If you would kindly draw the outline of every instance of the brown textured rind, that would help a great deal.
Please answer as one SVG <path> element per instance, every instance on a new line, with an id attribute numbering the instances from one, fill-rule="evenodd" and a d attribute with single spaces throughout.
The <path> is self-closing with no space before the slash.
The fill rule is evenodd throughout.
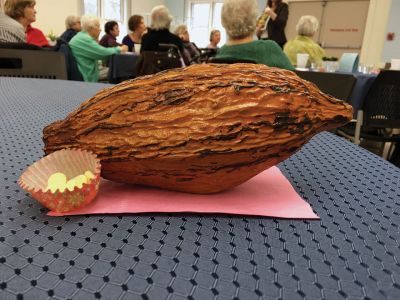
<path id="1" fill-rule="evenodd" d="M 64 119 L 47 126 L 44 131 L 45 154 L 65 148 L 79 148 L 95 152 L 101 160 L 103 177 L 115 181 L 148 185 L 173 190 L 195 193 L 214 193 L 239 185 L 264 170 L 286 159 L 318 132 L 335 128 L 348 122 L 352 116 L 352 108 L 347 104 L 321 92 L 314 84 L 301 79 L 294 72 L 252 64 L 239 64 L 227 65 L 204 64 L 171 70 L 125 82 L 99 92 Z"/>

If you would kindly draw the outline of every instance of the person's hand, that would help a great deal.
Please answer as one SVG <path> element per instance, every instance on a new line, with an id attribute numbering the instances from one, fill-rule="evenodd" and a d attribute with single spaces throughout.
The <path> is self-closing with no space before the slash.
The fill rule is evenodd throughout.
<path id="1" fill-rule="evenodd" d="M 265 14 L 269 15 L 271 11 L 271 8 L 268 6 L 267 6 L 264 11 Z"/>
<path id="2" fill-rule="evenodd" d="M 120 52 L 122 53 L 126 53 L 128 50 L 128 46 L 127 45 L 124 45 L 120 46 Z"/>

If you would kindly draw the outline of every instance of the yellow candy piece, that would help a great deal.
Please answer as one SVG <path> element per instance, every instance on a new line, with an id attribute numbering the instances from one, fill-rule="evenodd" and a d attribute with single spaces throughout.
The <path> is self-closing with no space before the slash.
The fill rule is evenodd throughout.
<path id="1" fill-rule="evenodd" d="M 60 190 L 60 192 L 64 192 L 64 191 L 66 187 L 66 178 L 65 174 L 58 172 L 53 174 L 48 178 L 48 183 L 46 191 L 49 190 L 53 193 L 54 193 L 58 190 Z"/>
<path id="2" fill-rule="evenodd" d="M 71 180 L 75 180 L 75 184 L 77 187 L 82 188 L 83 184 L 88 182 L 86 181 L 88 181 L 85 175 L 79 175 L 74 178 Z"/>
<path id="3" fill-rule="evenodd" d="M 86 171 L 84 174 L 88 181 L 90 181 L 90 180 L 95 178 L 94 174 L 90 171 Z"/>
<path id="4" fill-rule="evenodd" d="M 76 185 L 76 181 L 73 179 L 69 180 L 66 184 L 66 188 L 70 191 L 73 191 Z"/>

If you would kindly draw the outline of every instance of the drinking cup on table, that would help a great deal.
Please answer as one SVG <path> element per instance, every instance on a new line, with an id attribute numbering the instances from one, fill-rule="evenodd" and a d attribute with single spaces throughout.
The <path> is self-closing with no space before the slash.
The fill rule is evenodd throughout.
<path id="1" fill-rule="evenodd" d="M 400 59 L 391 59 L 391 65 L 390 69 L 393 70 L 400 70 Z"/>
<path id="2" fill-rule="evenodd" d="M 309 57 L 309 54 L 305 53 L 298 53 L 297 56 L 297 67 L 300 68 L 304 68 L 302 69 L 306 68 Z"/>
<path id="3" fill-rule="evenodd" d="M 366 64 L 359 64 L 358 69 L 358 71 L 359 73 L 368 74 L 369 70 L 368 72 L 368 65 Z"/>
<path id="4" fill-rule="evenodd" d="M 141 46 L 141 44 L 135 43 L 134 46 L 134 52 L 138 54 L 140 54 Z"/>

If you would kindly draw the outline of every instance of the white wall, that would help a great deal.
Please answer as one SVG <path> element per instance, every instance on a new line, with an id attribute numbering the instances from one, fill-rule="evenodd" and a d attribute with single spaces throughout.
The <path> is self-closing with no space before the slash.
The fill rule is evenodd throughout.
<path id="1" fill-rule="evenodd" d="M 148 26 L 150 22 L 150 13 L 153 7 L 159 5 L 164 5 L 165 0 L 131 0 L 131 15 L 138 14 L 144 16 L 146 26 L 147 25 Z"/>
<path id="2" fill-rule="evenodd" d="M 132 14 L 141 14 L 150 13 L 153 7 L 159 5 L 164 5 L 165 0 L 131 0 L 131 10 Z"/>
<path id="3" fill-rule="evenodd" d="M 186 10 L 185 0 L 165 0 L 164 3 L 169 9 L 173 17 L 174 17 L 173 26 L 185 23 L 185 8 Z"/>
<path id="4" fill-rule="evenodd" d="M 69 15 L 76 15 L 80 14 L 80 1 L 78 0 L 36 0 L 37 21 L 31 25 L 37 27 L 43 31 L 46 36 L 52 30 L 56 35 L 60 35 L 65 29 L 65 18 Z"/>
<path id="5" fill-rule="evenodd" d="M 361 54 L 360 58 L 360 62 L 366 64 L 371 65 L 377 67 L 383 67 L 382 54 L 384 45 L 385 35 L 390 10 L 391 6 L 392 0 L 370 0 L 370 5 L 367 20 L 364 36 Z M 397 15 L 398 18 L 398 12 Z"/>
<path id="6" fill-rule="evenodd" d="M 391 58 L 400 58 L 400 17 L 399 19 L 400 11 L 400 0 L 393 0 L 391 6 L 387 26 L 386 30 L 384 32 L 384 41 L 382 59 L 383 62 L 390 62 Z M 394 40 L 390 41 L 386 40 L 385 37 L 388 32 L 394 32 L 395 34 Z"/>
<path id="7" fill-rule="evenodd" d="M 56 35 L 60 35 L 65 29 L 64 20 L 69 15 L 81 15 L 81 0 L 36 0 L 37 20 L 32 26 L 40 28 L 46 35 L 52 30 Z M 128 16 L 135 14 L 148 15 L 154 6 L 164 4 L 164 0 L 131 0 L 130 7 L 130 12 Z"/>

